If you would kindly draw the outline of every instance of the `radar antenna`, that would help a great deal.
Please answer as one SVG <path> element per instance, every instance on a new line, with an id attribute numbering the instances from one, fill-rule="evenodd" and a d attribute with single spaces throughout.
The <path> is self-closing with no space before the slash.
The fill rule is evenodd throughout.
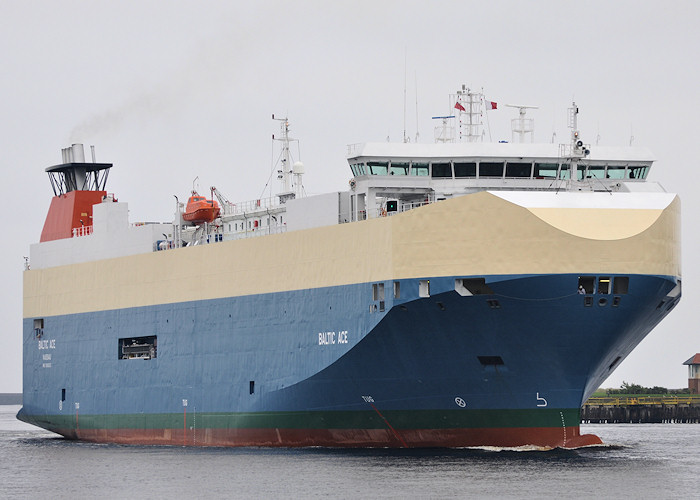
<path id="1" fill-rule="evenodd" d="M 526 118 L 526 113 L 528 109 L 538 109 L 538 106 L 505 104 L 508 107 L 519 109 L 519 117 L 511 120 L 512 140 L 514 142 L 524 143 L 526 135 L 530 134 L 530 143 L 534 142 L 534 119 Z M 518 140 L 516 142 L 516 135 L 518 136 Z"/>

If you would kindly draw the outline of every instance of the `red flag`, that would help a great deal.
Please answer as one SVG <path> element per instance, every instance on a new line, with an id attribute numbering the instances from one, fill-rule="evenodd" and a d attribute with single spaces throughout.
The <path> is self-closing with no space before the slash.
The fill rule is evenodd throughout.
<path id="1" fill-rule="evenodd" d="M 454 108 L 462 111 L 466 111 L 466 109 L 460 104 L 462 103 L 456 102 Z"/>
<path id="2" fill-rule="evenodd" d="M 486 110 L 492 110 L 497 109 L 497 103 L 495 102 L 489 101 L 485 101 L 485 104 Z"/>

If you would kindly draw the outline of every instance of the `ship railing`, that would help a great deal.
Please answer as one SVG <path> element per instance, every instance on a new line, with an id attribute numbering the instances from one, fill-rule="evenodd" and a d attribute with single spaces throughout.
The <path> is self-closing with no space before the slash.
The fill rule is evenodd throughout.
<path id="1" fill-rule="evenodd" d="M 79 237 L 86 236 L 92 234 L 93 228 L 92 224 L 88 226 L 83 226 L 75 228 L 73 228 L 73 237 Z"/>
<path id="2" fill-rule="evenodd" d="M 349 212 L 340 212 L 338 223 L 341 224 L 350 222 L 383 217 L 389 217 L 421 207 L 434 203 L 436 201 L 433 196 L 419 202 L 398 202 L 395 210 L 387 210 L 385 205 L 374 209 L 366 210 L 358 210 L 355 216 Z"/>
<path id="3" fill-rule="evenodd" d="M 146 221 L 142 221 L 138 222 L 134 222 L 130 224 L 130 227 L 137 227 L 151 225 L 172 225 L 172 222 L 166 222 Z"/>
<path id="4" fill-rule="evenodd" d="M 396 207 L 396 210 L 387 210 L 386 206 L 379 207 L 375 209 L 367 211 L 368 217 L 369 218 L 389 217 L 425 206 L 433 203 L 437 200 L 431 197 L 419 202 L 413 202 L 407 203 L 399 201 Z"/>
<path id="5" fill-rule="evenodd" d="M 278 234 L 287 232 L 287 228 L 286 223 L 282 225 L 269 226 L 254 228 L 246 231 L 242 231 L 229 233 L 225 239 L 228 240 L 235 240 L 242 239 L 265 236 L 273 234 Z"/>
<path id="6" fill-rule="evenodd" d="M 225 215 L 235 215 L 269 209 L 279 207 L 280 204 L 277 197 L 270 197 L 266 198 L 263 198 L 236 203 L 227 203 L 222 205 L 222 210 Z"/>

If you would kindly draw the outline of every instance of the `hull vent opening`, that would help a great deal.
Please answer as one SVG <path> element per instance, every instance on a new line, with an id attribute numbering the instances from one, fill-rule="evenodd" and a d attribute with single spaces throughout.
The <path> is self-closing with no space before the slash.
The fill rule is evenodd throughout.
<path id="1" fill-rule="evenodd" d="M 505 364 L 501 356 L 477 356 L 480 363 L 484 366 L 500 366 Z"/>
<path id="2" fill-rule="evenodd" d="M 491 287 L 485 283 L 485 278 L 465 278 L 461 279 L 455 279 L 455 291 L 462 296 L 481 295 L 493 295 L 494 293 Z"/>
<path id="3" fill-rule="evenodd" d="M 33 324 L 35 336 L 36 339 L 40 339 L 43 337 L 44 329 L 44 319 L 42 318 L 36 318 L 38 319 L 34 319 Z"/>
<path id="4" fill-rule="evenodd" d="M 617 356 L 613 362 L 609 365 L 609 370 L 612 370 L 618 363 L 621 359 L 621 356 Z"/>
<path id="5" fill-rule="evenodd" d="M 157 357 L 157 336 L 147 336 L 145 337 L 132 337 L 119 339 L 119 355 L 118 359 L 123 360 L 129 360 L 136 359 L 149 360 Z"/>

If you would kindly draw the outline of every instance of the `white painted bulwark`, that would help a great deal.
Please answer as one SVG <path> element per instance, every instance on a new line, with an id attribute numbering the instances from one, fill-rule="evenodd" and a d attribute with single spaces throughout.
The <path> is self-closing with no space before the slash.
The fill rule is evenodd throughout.
<path id="1" fill-rule="evenodd" d="M 107 203 L 93 205 L 93 229 L 92 234 L 34 244 L 30 246 L 30 260 L 32 269 L 42 269 L 79 263 L 153 252 L 157 241 L 167 239 L 162 234 L 172 236 L 172 223 L 130 225 L 128 219 L 128 203 Z"/>
<path id="2" fill-rule="evenodd" d="M 288 230 L 298 230 L 333 225 L 344 222 L 349 222 L 350 211 L 349 204 L 349 193 L 339 192 L 332 192 L 330 193 L 302 198 L 293 199 L 286 202 L 286 219 Z"/>

